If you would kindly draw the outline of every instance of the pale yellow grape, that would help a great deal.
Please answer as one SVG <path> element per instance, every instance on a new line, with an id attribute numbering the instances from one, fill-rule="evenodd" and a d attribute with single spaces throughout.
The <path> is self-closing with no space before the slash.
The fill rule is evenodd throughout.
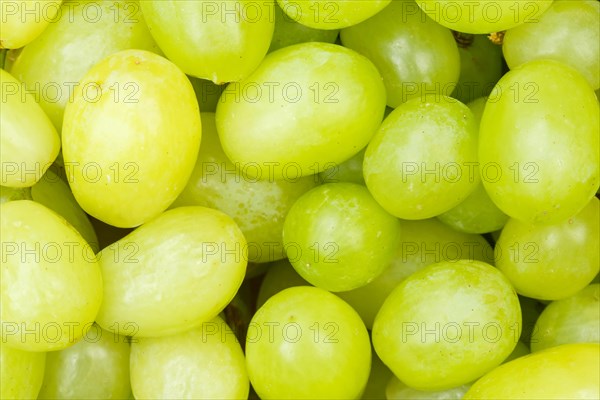
<path id="1" fill-rule="evenodd" d="M 569 344 L 547 349 L 543 351 L 519 358 L 496 368 L 478 380 L 464 396 L 464 400 L 487 399 L 492 400 L 503 399 L 508 400 L 541 399 L 547 400 L 582 399 L 597 400 L 600 396 L 600 344 Z"/>
<path id="2" fill-rule="evenodd" d="M 38 399 L 71 399 L 75 400 L 98 399 L 106 400 L 111 399 L 121 400 L 127 398 L 131 392 L 129 374 L 130 345 L 127 338 L 101 329 L 96 325 L 92 325 L 79 342 L 63 350 L 47 353 L 46 362 L 46 371 Z"/>
<path id="3" fill-rule="evenodd" d="M 171 60 L 187 74 L 200 78 L 210 80 L 218 84 L 244 79 L 256 69 L 266 54 L 273 34 L 275 18 L 274 1 L 234 0 L 221 1 L 203 0 L 144 0 L 140 2 L 147 23 L 153 36 L 167 57 Z"/>
<path id="4" fill-rule="evenodd" d="M 0 0 L 0 49 L 16 49 L 24 46 L 32 41 L 46 29 L 49 24 L 55 21 L 60 8 L 62 0 L 30 0 L 22 1 Z"/>
<path id="5" fill-rule="evenodd" d="M 298 1 L 294 0 L 277 0 L 279 5 L 289 18 L 297 22 L 312 28 L 330 30 L 343 28 L 354 25 L 365 20 L 379 12 L 389 4 L 391 0 L 323 0 Z"/>
<path id="6" fill-rule="evenodd" d="M 118 227 L 135 227 L 157 216 L 171 204 L 183 189 L 193 169 L 198 152 L 201 136 L 200 116 L 194 91 L 188 79 L 173 63 L 153 53 L 139 50 L 125 50 L 111 55 L 94 66 L 81 81 L 75 92 L 74 100 L 66 106 L 62 135 L 64 160 L 67 177 L 76 199 L 84 210 L 99 220 Z M 125 96 L 122 90 L 127 90 L 130 96 Z"/>
<path id="7" fill-rule="evenodd" d="M 42 352 L 30 352 L 12 348 L 4 344 L 4 341 L 0 341 L 0 398 L 4 400 L 15 399 L 36 399 L 44 376 L 46 353 Z"/>
<path id="8" fill-rule="evenodd" d="M 0 115 L 0 154 L 1 172 L 0 185 L 12 187 L 28 187 L 35 184 L 49 167 L 57 156 L 60 148 L 60 139 L 56 130 L 47 116 L 36 102 L 33 96 L 25 91 L 23 84 L 7 72 L 0 68 L 0 106 L 2 111 Z"/>
<path id="9" fill-rule="evenodd" d="M 315 174 L 342 162 L 359 152 L 368 142 L 377 129 L 382 119 L 385 107 L 385 91 L 380 74 L 369 60 L 355 52 L 338 45 L 314 42 L 289 46 L 269 54 L 254 73 L 241 82 L 230 84 L 220 98 L 216 113 L 217 129 L 225 154 L 251 177 L 266 180 L 293 179 L 297 177 Z"/>
<path id="10" fill-rule="evenodd" d="M 61 217 L 41 204 L 28 200 L 20 200 L 0 204 L 0 235 L 2 243 L 1 278 L 1 314 L 3 339 L 7 345 L 24 350 L 41 351 L 59 350 L 75 343 L 93 323 L 102 300 L 102 277 L 94 252 L 77 231 Z"/>
<path id="11" fill-rule="evenodd" d="M 104 299 L 96 320 L 104 329 L 126 335 L 140 337 L 171 335 L 194 328 L 218 315 L 234 296 L 241 284 L 246 270 L 247 258 L 247 248 L 246 241 L 239 228 L 230 217 L 219 211 L 203 207 L 181 207 L 165 212 L 155 219 L 143 225 L 114 244 L 102 250 L 98 255 L 104 281 Z"/>
<path id="12" fill-rule="evenodd" d="M 60 133 L 62 127 L 64 111 L 76 84 L 90 68 L 107 56 L 120 50 L 136 49 L 160 52 L 145 23 L 138 0 L 70 0 L 64 2 L 55 19 L 42 34 L 20 51 L 9 70 L 16 78 L 23 82 Z M 121 85 L 113 86 L 113 90 L 123 97 L 133 96 L 136 88 L 124 85 L 124 80 Z"/>
<path id="13" fill-rule="evenodd" d="M 136 399 L 208 399 L 247 399 L 249 390 L 248 376 L 246 370 L 244 355 L 234 333 L 219 316 L 189 331 L 175 335 L 157 338 L 142 338 L 132 343 L 131 356 L 131 382 L 134 395 Z"/>
<path id="14" fill-rule="evenodd" d="M 386 398 L 389 400 L 461 400 L 470 387 L 471 386 L 467 384 L 439 391 L 427 391 L 411 388 L 394 376 L 389 381 L 386 390 Z"/>

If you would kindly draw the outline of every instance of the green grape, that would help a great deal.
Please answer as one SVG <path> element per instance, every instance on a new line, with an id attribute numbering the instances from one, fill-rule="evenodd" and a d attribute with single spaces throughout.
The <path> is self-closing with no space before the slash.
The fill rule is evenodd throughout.
<path id="1" fill-rule="evenodd" d="M 261 399 L 352 399 L 359 398 L 368 380 L 371 360 L 371 351 L 368 333 L 359 317 L 353 309 L 333 294 L 315 287 L 294 287 L 283 290 L 269 299 L 255 314 L 250 325 L 246 342 L 246 362 L 251 383 Z"/>
<path id="2" fill-rule="evenodd" d="M 271 264 L 261 283 L 256 303 L 256 309 L 260 308 L 269 298 L 287 288 L 298 286 L 309 286 L 311 285 L 297 273 L 289 261 L 286 259 L 274 262 Z"/>
<path id="3" fill-rule="evenodd" d="M 423 219 L 433 217 L 449 210 L 462 202 L 476 187 L 479 180 L 477 165 L 477 122 L 468 107 L 454 99 L 444 96 L 429 96 L 425 102 L 420 99 L 412 99 L 395 109 L 384 121 L 376 134 L 367 147 L 364 160 L 363 171 L 367 186 L 374 198 L 390 213 L 402 219 Z"/>
<path id="4" fill-rule="evenodd" d="M 32 200 L 31 195 L 31 187 L 16 188 L 10 187 L 0 186 L 0 204 L 10 201 L 19 200 Z"/>
<path id="5" fill-rule="evenodd" d="M 174 335 L 157 338 L 141 338 L 131 344 L 131 385 L 136 399 L 247 399 L 249 390 L 248 376 L 246 370 L 243 353 L 234 333 L 220 317 L 202 323 L 198 328 Z"/>
<path id="6" fill-rule="evenodd" d="M 96 325 L 92 325 L 79 342 L 68 348 L 57 352 L 48 352 L 46 359 L 46 372 L 38 399 L 72 399 L 76 400 L 93 399 L 126 399 L 131 393 L 129 377 L 129 370 L 130 348 L 127 338 L 103 330 Z"/>
<path id="7" fill-rule="evenodd" d="M 59 11 L 62 0 L 36 0 L 20 1 L 0 0 L 0 49 L 16 49 L 25 46 L 37 37 L 47 28 L 50 23 L 54 22 Z"/>
<path id="8" fill-rule="evenodd" d="M 599 131 L 600 127 L 598 102 L 591 88 L 579 73 L 567 66 L 551 60 L 541 60 L 527 63 L 511 70 L 499 81 L 487 102 L 481 122 L 479 149 L 480 169 L 483 183 L 490 197 L 501 210 L 513 218 L 536 223 L 550 223 L 562 221 L 574 215 L 582 209 L 594 195 L 599 185 Z"/>
<path id="9" fill-rule="evenodd" d="M 463 103 L 467 103 L 483 96 L 488 96 L 497 82 L 503 74 L 502 48 L 490 41 L 486 35 L 474 35 L 455 32 L 455 37 L 458 43 L 458 47 L 460 56 L 460 76 L 452 95 Z"/>
<path id="10" fill-rule="evenodd" d="M 90 68 L 107 56 L 118 51 L 128 49 L 139 49 L 160 52 L 145 24 L 138 0 L 69 0 L 64 2 L 55 19 L 43 33 L 20 52 L 9 71 L 22 82 L 48 116 L 60 134 L 62 127 L 65 108 L 75 90 L 75 86 Z M 109 87 L 113 95 L 132 101 L 136 99 L 136 87 L 131 85 L 125 86 L 126 80 Z"/>
<path id="11" fill-rule="evenodd" d="M 543 225 L 537 225 L 512 219 L 507 222 L 495 247 L 496 266 L 507 276 L 519 294 L 529 297 L 544 300 L 556 300 L 572 296 L 589 284 L 600 270 L 600 251 L 599 244 L 600 221 L 599 200 L 593 197 L 588 205 L 574 217 L 559 223 Z"/>
<path id="12" fill-rule="evenodd" d="M 313 42 L 289 46 L 269 54 L 257 70 L 244 81 L 229 85 L 220 98 L 216 114 L 217 128 L 224 151 L 231 160 L 246 169 L 249 177 L 265 180 L 280 179 L 295 179 L 300 176 L 312 175 L 345 161 L 365 147 L 381 122 L 385 106 L 385 90 L 378 71 L 367 59 L 353 51 L 337 45 Z"/>
<path id="13" fill-rule="evenodd" d="M 218 315 L 232 299 L 243 281 L 247 260 L 247 249 L 246 242 L 240 230 L 231 218 L 219 211 L 202 207 L 180 207 L 166 212 L 138 228 L 122 239 L 101 251 L 98 255 L 104 281 L 104 300 L 95 321 L 105 329 L 122 334 L 142 337 L 170 335 L 194 328 Z"/>
<path id="14" fill-rule="evenodd" d="M 358 153 L 349 159 L 340 164 L 327 169 L 319 174 L 319 177 L 322 182 L 327 183 L 347 182 L 365 185 L 362 168 L 363 168 L 364 156 L 366 150 L 366 146 Z"/>
<path id="15" fill-rule="evenodd" d="M 470 387 L 470 385 L 464 385 L 439 391 L 425 391 L 412 388 L 408 386 L 395 377 L 392 377 L 389 381 L 386 391 L 386 398 L 389 400 L 442 400 L 461 400 Z"/>
<path id="16" fill-rule="evenodd" d="M 364 186 L 350 183 L 330 183 L 318 187 L 306 193 L 296 201 L 286 216 L 283 231 L 283 242 L 289 259 L 294 268 L 305 280 L 318 287 L 332 291 L 348 291 L 367 284 L 383 272 L 393 258 L 400 231 L 400 226 L 398 220 L 386 212 L 373 198 Z"/>
<path id="17" fill-rule="evenodd" d="M 124 50 L 107 57 L 88 71 L 76 89 L 74 99 L 66 107 L 62 134 L 64 159 L 68 180 L 77 201 L 86 212 L 105 222 L 118 227 L 135 227 L 157 216 L 171 204 L 183 189 L 194 167 L 201 138 L 201 125 L 197 102 L 191 85 L 185 75 L 171 62 L 153 53 L 139 50 Z M 131 100 L 118 96 L 113 87 L 130 88 L 136 93 Z"/>
<path id="18" fill-rule="evenodd" d="M 497 269 L 483 262 L 462 260 L 457 262 L 443 262 L 431 265 L 409 276 L 389 295 L 376 317 L 372 333 L 373 344 L 382 361 L 393 371 L 396 377 L 411 387 L 422 390 L 443 390 L 466 384 L 481 376 L 501 363 L 514 349 L 520 333 L 521 314 L 518 298 L 509 282 Z"/>
<path id="19" fill-rule="evenodd" d="M 194 89 L 200 110 L 203 112 L 215 112 L 220 97 L 227 85 L 218 85 L 209 80 L 201 79 L 189 76 L 188 77 Z"/>
<path id="20" fill-rule="evenodd" d="M 381 72 L 387 93 L 387 105 L 394 108 L 412 98 L 422 98 L 425 94 L 450 95 L 456 85 L 460 70 L 460 55 L 455 41 L 450 31 L 436 23 L 419 10 L 412 0 L 395 1 L 375 16 L 357 25 L 342 30 L 340 36 L 343 44 L 369 58 Z"/>
<path id="21" fill-rule="evenodd" d="M 510 29 L 523 24 L 534 24 L 538 22 L 540 17 L 552 4 L 552 0 L 520 0 L 508 1 L 486 0 L 415 0 L 419 7 L 428 15 L 441 25 L 457 31 L 475 34 L 492 33 Z"/>
<path id="22" fill-rule="evenodd" d="M 102 277 L 94 252 L 77 231 L 61 217 L 41 204 L 28 200 L 20 200 L 0 204 L 0 232 L 2 252 L 1 269 L 1 305 L 2 341 L 9 346 L 28 351 L 42 351 L 59 350 L 75 343 L 92 324 L 102 301 Z"/>
<path id="23" fill-rule="evenodd" d="M 309 42 L 321 42 L 334 43 L 338 36 L 339 30 L 335 29 L 331 30 L 315 29 L 299 23 L 285 14 L 280 6 L 276 5 L 274 8 L 274 17 L 275 23 L 273 37 L 269 48 L 269 52 L 277 50 L 281 48 L 300 43 Z"/>
<path id="24" fill-rule="evenodd" d="M 395 247 L 396 255 L 384 272 L 367 285 L 351 291 L 335 293 L 347 302 L 358 312 L 368 329 L 372 329 L 373 323 L 378 312 L 385 300 L 395 287 L 413 273 L 431 264 L 443 261 L 453 262 L 463 259 L 484 261 L 489 263 L 493 263 L 493 250 L 484 238 L 479 235 L 467 234 L 453 230 L 435 219 L 412 221 L 400 220 L 401 234 Z"/>
<path id="25" fill-rule="evenodd" d="M 386 387 L 389 380 L 393 377 L 392 373 L 379 358 L 374 350 L 372 349 L 371 369 L 368 381 L 361 398 L 363 400 L 381 400 L 386 398 Z"/>
<path id="26" fill-rule="evenodd" d="M 0 386 L 0 398 L 4 400 L 15 399 L 36 399 L 44 376 L 46 353 L 42 352 L 31 352 L 20 350 L 6 346 L 3 340 L 0 343 L 0 380 L 2 383 Z"/>
<path id="27" fill-rule="evenodd" d="M 583 75 L 594 89 L 600 88 L 600 32 L 597 28 L 600 24 L 600 5 L 598 1 L 584 0 L 555 0 L 552 5 L 539 19 L 536 23 L 522 25 L 507 31 L 504 37 L 502 50 L 507 63 L 511 69 L 532 60 L 541 59 L 551 59 L 559 61 L 576 69 Z"/>
<path id="28" fill-rule="evenodd" d="M 464 200 L 459 204 L 445 213 L 439 215 L 438 219 L 454 229 L 464 232 L 471 233 L 486 233 L 500 230 L 510 218 L 500 210 L 492 201 L 484 188 L 482 183 L 479 183 L 473 192 Z M 482 97 L 475 100 L 468 105 L 476 120 L 480 122 L 487 99 Z"/>
<path id="29" fill-rule="evenodd" d="M 502 399 L 511 400 L 534 399 L 596 399 L 600 397 L 600 365 L 598 361 L 600 356 L 600 344 L 572 344 L 555 347 L 516 359 L 493 370 L 477 381 L 465 395 L 463 400 L 491 400 Z"/>
<path id="30" fill-rule="evenodd" d="M 316 186 L 315 177 L 310 176 L 289 180 L 259 180 L 245 177 L 243 169 L 236 171 L 236 165 L 227 158 L 221 147 L 215 124 L 215 115 L 211 113 L 202 113 L 203 141 L 194 170 L 185 188 L 170 207 L 189 206 L 204 206 L 217 209 L 231 216 L 241 229 L 248 243 L 248 261 L 258 263 L 267 262 L 285 258 L 282 234 L 285 216 L 296 200 L 304 193 Z"/>
<path id="31" fill-rule="evenodd" d="M 390 4 L 392 0 L 371 0 L 367 1 L 361 0 L 310 0 L 306 1 L 284 0 L 277 0 L 277 2 L 287 16 L 291 19 L 306 26 L 316 29 L 334 30 L 343 28 L 357 24 L 371 17 L 379 12 Z"/>
<path id="32" fill-rule="evenodd" d="M 99 251 L 98 239 L 93 227 L 84 211 L 81 208 L 74 197 L 68 185 L 57 175 L 53 171 L 49 169 L 42 178 L 31 189 L 31 199 L 47 207 L 63 217 L 78 231 L 95 252 Z"/>
<path id="33" fill-rule="evenodd" d="M 183 0 L 143 0 L 140 4 L 150 31 L 165 55 L 187 74 L 200 78 L 210 80 L 217 84 L 245 79 L 258 67 L 267 52 L 274 31 L 274 1 L 259 2 L 250 0 L 238 0 L 218 2 L 210 0 L 187 1 Z"/>
<path id="34" fill-rule="evenodd" d="M 536 323 L 535 330 L 536 334 L 531 341 L 531 349 L 533 353 L 547 348 L 569 343 L 600 343 L 600 303 L 600 284 L 592 284 L 570 297 L 550 303 L 541 314 Z"/>
<path id="35" fill-rule="evenodd" d="M 0 185 L 11 187 L 29 187 L 35 184 L 50 166 L 59 153 L 60 145 L 60 139 L 51 122 L 36 102 L 33 96 L 25 90 L 22 83 L 6 71 L 0 68 L 0 95 L 1 99 L 0 128 L 0 152 L 1 168 Z"/>

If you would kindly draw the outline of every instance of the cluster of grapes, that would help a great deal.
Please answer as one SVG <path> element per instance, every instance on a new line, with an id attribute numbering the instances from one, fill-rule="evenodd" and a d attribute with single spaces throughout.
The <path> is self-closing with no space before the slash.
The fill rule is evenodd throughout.
<path id="1" fill-rule="evenodd" d="M 51 0 L 0 0 L 1 194 L 1 399 L 432 399 L 600 399 L 599 169 L 600 3 L 594 0 Z"/>

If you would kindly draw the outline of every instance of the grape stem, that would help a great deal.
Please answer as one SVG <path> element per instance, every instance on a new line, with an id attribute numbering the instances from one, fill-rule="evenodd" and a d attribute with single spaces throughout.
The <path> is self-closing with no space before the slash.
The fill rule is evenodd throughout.
<path id="1" fill-rule="evenodd" d="M 459 48 L 467 48 L 473 43 L 475 35 L 456 31 L 452 31 L 452 33 L 457 44 Z"/>
<path id="2" fill-rule="evenodd" d="M 493 43 L 497 45 L 502 45 L 505 34 L 506 31 L 498 31 L 500 32 L 494 32 L 489 34 L 491 35 L 488 35 L 488 39 Z"/>

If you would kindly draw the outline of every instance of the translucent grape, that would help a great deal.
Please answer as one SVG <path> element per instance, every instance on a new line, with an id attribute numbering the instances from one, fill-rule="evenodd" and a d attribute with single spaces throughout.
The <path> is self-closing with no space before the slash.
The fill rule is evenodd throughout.
<path id="1" fill-rule="evenodd" d="M 460 58 L 458 48 L 450 30 L 437 24 L 418 9 L 413 0 L 396 0 L 376 15 L 361 23 L 342 30 L 340 35 L 343 45 L 368 57 L 381 72 L 386 90 L 388 107 L 396 107 L 412 98 L 423 98 L 425 94 L 450 95 L 456 85 L 460 70 Z"/>
<path id="2" fill-rule="evenodd" d="M 429 96 L 424 102 L 420 99 L 412 99 L 395 109 L 384 121 L 367 148 L 364 159 L 363 172 L 368 189 L 376 200 L 391 214 L 404 219 L 426 219 L 447 211 L 460 203 L 475 189 L 479 179 L 477 167 L 477 122 L 468 108 L 457 100 L 442 96 Z"/>
<path id="3" fill-rule="evenodd" d="M 298 177 L 315 174 L 342 162 L 356 154 L 368 143 L 381 121 L 385 106 L 385 90 L 378 71 L 367 59 L 353 51 L 337 45 L 313 42 L 290 46 L 271 53 L 251 76 L 241 82 L 229 85 L 222 95 L 217 108 L 216 116 L 217 128 L 224 151 L 231 160 L 246 169 L 248 177 L 266 180 L 277 179 L 294 179 Z"/>
<path id="4" fill-rule="evenodd" d="M 373 344 L 379 356 L 401 381 L 416 389 L 425 390 L 443 390 L 469 383 L 499 365 L 514 349 L 520 333 L 521 313 L 517 296 L 507 279 L 496 269 L 485 263 L 467 260 L 455 262 L 443 262 L 431 265 L 409 276 L 389 295 L 376 317 L 372 333 Z"/>
<path id="5" fill-rule="evenodd" d="M 194 91 L 186 76 L 171 62 L 153 53 L 139 50 L 125 50 L 108 56 L 86 73 L 76 90 L 74 98 L 66 107 L 62 134 L 64 163 L 67 167 L 67 178 L 77 201 L 86 212 L 105 222 L 118 227 L 135 227 L 157 216 L 171 204 L 183 189 L 194 167 L 201 139 L 201 123 Z M 125 96 L 114 87 L 130 91 L 130 96 Z"/>
<path id="6" fill-rule="evenodd" d="M 568 219 L 581 210 L 596 193 L 600 180 L 599 164 L 600 160 L 599 132 L 600 128 L 598 101 L 589 85 L 579 73 L 567 66 L 551 60 L 531 61 L 515 68 L 503 76 L 488 99 L 482 118 L 480 127 L 479 158 L 482 181 L 490 197 L 501 210 L 513 218 L 536 223 L 550 223 Z"/>
<path id="7" fill-rule="evenodd" d="M 33 352 L 25 351 L 9 347 L 2 340 L 0 343 L 0 376 L 2 384 L 0 386 L 0 398 L 5 399 L 36 399 L 44 377 L 46 353 L 42 352 Z"/>
<path id="8" fill-rule="evenodd" d="M 594 89 L 600 88 L 600 32 L 598 28 L 600 21 L 600 5 L 597 1 L 583 0 L 555 0 L 547 11 L 541 15 L 536 23 L 524 24 L 507 31 L 504 37 L 502 49 L 507 63 L 511 69 L 530 61 L 538 59 L 551 59 L 559 61 L 576 69 L 583 75 Z"/>
<path id="9" fill-rule="evenodd" d="M 332 183 L 320 186 L 306 193 L 296 201 L 286 216 L 283 231 L 284 246 L 291 263 L 299 274 L 313 285 L 332 291 L 340 291 L 351 290 L 365 285 L 382 273 L 392 260 L 400 231 L 399 221 L 384 210 L 373 198 L 364 186 L 350 183 Z"/>
<path id="10" fill-rule="evenodd" d="M 56 17 L 59 11 L 62 0 L 44 0 L 14 1 L 2 0 L 0 3 L 1 16 L 0 21 L 0 49 L 16 49 L 25 46 L 41 34 Z"/>
<path id="11" fill-rule="evenodd" d="M 230 217 L 216 210 L 202 207 L 181 207 L 165 212 L 117 242 L 98 253 L 104 281 L 104 299 L 96 320 L 104 329 L 121 334 L 143 337 L 170 335 L 194 328 L 218 315 L 234 296 L 243 281 L 247 260 L 247 245 L 242 233 Z"/>

